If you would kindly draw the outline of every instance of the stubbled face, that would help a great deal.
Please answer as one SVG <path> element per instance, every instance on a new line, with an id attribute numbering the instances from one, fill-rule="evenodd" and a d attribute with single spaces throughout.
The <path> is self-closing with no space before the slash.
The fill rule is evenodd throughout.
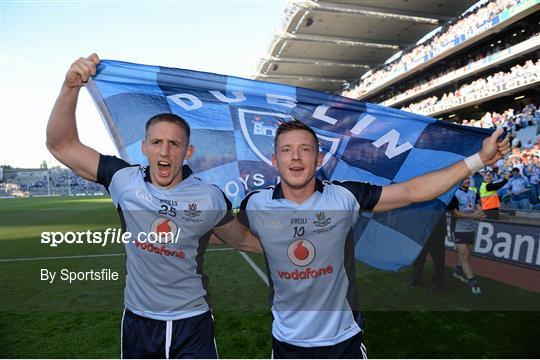
<path id="1" fill-rule="evenodd" d="M 292 130 L 282 134 L 278 137 L 275 152 L 272 158 L 273 165 L 277 168 L 282 182 L 292 189 L 301 189 L 315 181 L 316 168 L 322 164 L 322 154 L 319 152 L 318 145 L 310 132 L 300 129 L 297 130 Z"/>
<path id="2" fill-rule="evenodd" d="M 173 123 L 162 121 L 151 125 L 148 129 L 146 138 L 142 144 L 142 151 L 148 160 L 150 171 L 150 176 L 153 184 L 165 188 L 170 188 L 180 183 L 182 179 L 181 171 L 184 159 L 189 159 L 192 155 L 194 150 L 193 146 L 188 145 L 188 140 L 184 129 Z"/>

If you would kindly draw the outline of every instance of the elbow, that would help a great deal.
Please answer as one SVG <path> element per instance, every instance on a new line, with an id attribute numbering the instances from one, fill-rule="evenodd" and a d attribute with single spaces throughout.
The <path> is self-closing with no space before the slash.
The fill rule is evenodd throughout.
<path id="1" fill-rule="evenodd" d="M 262 255 L 264 253 L 261 247 L 253 246 L 248 246 L 244 248 L 243 247 L 242 251 L 250 253 Z"/>
<path id="2" fill-rule="evenodd" d="M 49 152 L 58 160 L 63 163 L 63 158 L 64 158 L 66 154 L 68 154 L 70 150 L 69 145 L 70 145 L 68 142 L 62 141 L 53 140 L 49 137 L 48 136 L 45 144 Z"/>
<path id="3" fill-rule="evenodd" d="M 45 144 L 48 150 L 54 157 L 58 159 L 61 153 L 61 148 L 62 148 L 58 142 L 51 140 L 48 136 Z"/>
<path id="4" fill-rule="evenodd" d="M 47 138 L 45 144 L 50 153 L 54 153 L 56 150 L 57 146 L 47 135 Z"/>

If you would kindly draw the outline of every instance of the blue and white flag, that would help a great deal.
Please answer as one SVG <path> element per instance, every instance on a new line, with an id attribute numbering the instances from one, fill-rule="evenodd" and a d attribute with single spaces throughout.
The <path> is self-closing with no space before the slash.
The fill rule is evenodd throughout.
<path id="1" fill-rule="evenodd" d="M 489 131 L 444 123 L 431 118 L 304 88 L 195 71 L 104 60 L 99 66 L 97 74 L 87 86 L 103 118 L 121 157 L 131 163 L 145 164 L 146 160 L 141 151 L 141 143 L 145 134 L 145 123 L 152 116 L 161 113 L 175 113 L 188 121 L 192 129 L 191 142 L 197 150 L 188 163 L 198 177 L 219 186 L 237 207 L 249 191 L 275 184 L 277 180 L 277 172 L 271 165 L 274 134 L 279 123 L 296 118 L 310 125 L 318 135 L 325 161 L 317 173 L 320 179 L 366 181 L 374 184 L 383 185 L 404 181 L 416 176 L 445 167 L 478 151 Z M 354 231 L 357 241 L 355 253 L 357 259 L 381 269 L 396 270 L 414 260 L 455 191 L 453 189 L 435 200 L 384 213 L 362 213 Z"/>

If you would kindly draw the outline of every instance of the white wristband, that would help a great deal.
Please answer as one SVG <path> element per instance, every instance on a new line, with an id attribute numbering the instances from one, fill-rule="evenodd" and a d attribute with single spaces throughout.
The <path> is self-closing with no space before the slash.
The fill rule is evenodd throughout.
<path id="1" fill-rule="evenodd" d="M 473 174 L 485 167 L 480 157 L 479 153 L 475 153 L 475 154 L 468 157 L 464 159 L 465 163 L 469 169 Z"/>

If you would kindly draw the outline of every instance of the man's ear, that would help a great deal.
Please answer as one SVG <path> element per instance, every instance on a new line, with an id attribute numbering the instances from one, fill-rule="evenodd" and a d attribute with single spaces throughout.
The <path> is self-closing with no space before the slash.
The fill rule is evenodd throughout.
<path id="1" fill-rule="evenodd" d="M 274 166 L 277 170 L 277 159 L 275 155 L 276 154 L 272 154 L 272 162 L 273 168 Z"/>
<path id="2" fill-rule="evenodd" d="M 193 155 L 195 151 L 195 148 L 191 143 L 187 148 L 184 160 L 186 160 L 190 159 Z"/>
<path id="3" fill-rule="evenodd" d="M 146 147 L 146 140 L 145 138 L 142 142 L 141 147 L 142 153 L 146 156 L 147 156 Z"/>
<path id="4" fill-rule="evenodd" d="M 321 166 L 323 161 L 324 157 L 321 151 L 318 151 L 317 160 L 317 168 Z"/>

